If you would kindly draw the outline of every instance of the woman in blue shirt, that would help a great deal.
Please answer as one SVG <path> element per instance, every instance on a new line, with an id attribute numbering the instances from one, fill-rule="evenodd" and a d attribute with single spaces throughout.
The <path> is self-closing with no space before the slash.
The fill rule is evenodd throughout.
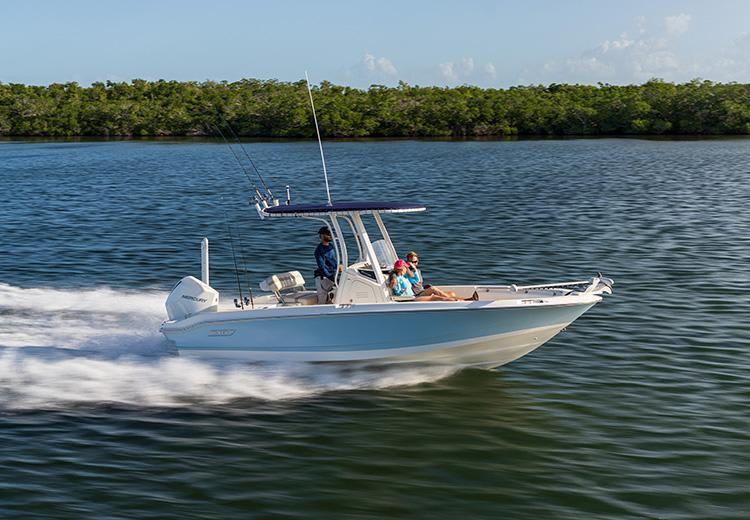
<path id="1" fill-rule="evenodd" d="M 420 294 L 415 296 L 411 282 L 408 276 L 408 263 L 400 259 L 395 262 L 388 280 L 388 285 L 393 295 L 399 297 L 413 297 L 415 301 L 457 301 L 461 298 L 444 295 L 432 294 L 424 294 L 425 290 Z M 470 298 L 471 301 L 476 298 Z"/>
<path id="2" fill-rule="evenodd" d="M 459 300 L 456 293 L 444 291 L 436 287 L 429 285 L 424 285 L 422 275 L 419 267 L 419 259 L 416 251 L 409 251 L 406 256 L 407 272 L 405 276 L 410 283 L 411 281 L 412 289 L 416 296 L 427 296 L 434 295 L 453 300 Z M 467 299 L 470 300 L 478 300 L 478 294 Z"/>

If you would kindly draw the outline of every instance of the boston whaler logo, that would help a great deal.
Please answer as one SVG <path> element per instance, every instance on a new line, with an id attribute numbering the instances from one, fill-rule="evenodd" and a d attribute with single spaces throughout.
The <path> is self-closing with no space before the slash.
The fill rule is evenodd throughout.
<path id="1" fill-rule="evenodd" d="M 214 330 L 209 330 L 208 335 L 211 336 L 231 336 L 237 331 L 234 329 L 216 329 Z"/>

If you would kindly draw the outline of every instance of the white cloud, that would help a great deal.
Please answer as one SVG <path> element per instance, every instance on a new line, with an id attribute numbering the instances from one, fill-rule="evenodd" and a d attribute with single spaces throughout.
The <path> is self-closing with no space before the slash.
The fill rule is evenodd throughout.
<path id="1" fill-rule="evenodd" d="M 389 59 L 384 57 L 377 58 L 377 64 L 380 70 L 384 73 L 388 75 L 394 76 L 397 74 L 397 70 L 393 64 Z"/>
<path id="2" fill-rule="evenodd" d="M 679 61 L 674 53 L 669 51 L 659 51 L 649 53 L 643 56 L 641 60 L 635 62 L 635 66 L 640 67 L 647 75 L 651 76 L 652 72 L 676 70 L 679 66 Z"/>
<path id="3" fill-rule="evenodd" d="M 635 40 L 628 39 L 627 33 L 622 33 L 619 40 L 605 40 L 599 47 L 602 53 L 607 53 L 610 49 L 616 51 L 621 49 L 625 49 L 635 44 Z"/>
<path id="4" fill-rule="evenodd" d="M 363 63 L 366 69 L 370 71 L 374 71 L 375 69 L 375 64 L 376 60 L 374 56 L 368 53 L 364 55 Z"/>
<path id="5" fill-rule="evenodd" d="M 363 59 L 364 68 L 371 73 L 381 73 L 389 76 L 393 76 L 397 75 L 397 70 L 389 58 L 383 57 L 377 58 L 373 55 L 369 53 L 366 53 Z"/>
<path id="6" fill-rule="evenodd" d="M 639 16 L 635 21 L 635 36 L 631 36 L 628 32 L 621 33 L 618 37 L 605 40 L 595 47 L 576 56 L 545 63 L 537 74 L 524 74 L 531 75 L 531 82 L 571 82 L 594 83 L 600 82 L 621 83 L 639 83 L 655 77 L 660 77 L 677 81 L 692 79 L 700 68 L 694 63 L 688 63 L 678 55 L 677 38 L 688 30 L 691 19 L 690 15 L 682 13 L 677 15 L 665 17 L 663 27 L 653 34 L 646 30 L 647 19 Z"/>
<path id="7" fill-rule="evenodd" d="M 455 70 L 454 71 L 454 66 L 453 62 L 446 62 L 444 63 L 440 63 L 439 66 L 442 75 L 446 80 L 451 81 L 458 81 L 458 76 Z"/>
<path id="8" fill-rule="evenodd" d="M 742 33 L 727 46 L 720 51 L 719 55 L 714 58 L 697 76 L 706 77 L 718 81 L 730 81 L 745 82 L 750 81 L 750 33 Z"/>
<path id="9" fill-rule="evenodd" d="M 637 17 L 636 18 L 636 24 L 637 30 L 639 34 L 644 34 L 646 31 L 646 17 L 644 16 L 639 16 Z"/>
<path id="10" fill-rule="evenodd" d="M 494 63 L 488 62 L 482 67 L 478 66 L 473 57 L 469 56 L 462 58 L 460 62 L 449 61 L 438 64 L 440 75 L 444 81 L 453 84 L 461 83 L 470 84 L 486 84 L 488 80 L 495 80 L 497 73 Z"/>
<path id="11" fill-rule="evenodd" d="M 668 16 L 664 19 L 667 35 L 672 36 L 678 36 L 688 31 L 691 19 L 691 15 L 682 13 L 674 16 Z"/>

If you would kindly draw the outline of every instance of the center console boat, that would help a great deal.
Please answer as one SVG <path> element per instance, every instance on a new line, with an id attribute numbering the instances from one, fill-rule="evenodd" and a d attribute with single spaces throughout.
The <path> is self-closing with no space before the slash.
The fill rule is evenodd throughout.
<path id="1" fill-rule="evenodd" d="M 612 281 L 599 275 L 587 280 L 537 285 L 440 285 L 440 289 L 467 298 L 477 293 L 477 301 L 420 301 L 392 296 L 387 286 L 387 274 L 398 256 L 383 221 L 383 215 L 426 211 L 423 205 L 410 203 L 363 202 L 343 202 L 327 204 L 257 205 L 262 219 L 303 218 L 324 222 L 331 230 L 341 270 L 336 276 L 331 304 L 319 304 L 315 291 L 308 290 L 303 276 L 297 271 L 272 275 L 260 284 L 266 294 L 254 297 L 252 303 L 238 308 L 231 302 L 224 304 L 209 283 L 207 242 L 204 238 L 202 279 L 186 276 L 175 287 L 167 300 L 168 319 L 160 329 L 175 344 L 181 355 L 226 358 L 253 361 L 364 362 L 378 364 L 401 363 L 430 363 L 459 366 L 496 367 L 515 360 L 541 346 L 612 292 Z M 357 249 L 351 252 L 347 247 L 347 236 Z M 377 240 L 371 240 L 370 230 L 377 230 Z"/>

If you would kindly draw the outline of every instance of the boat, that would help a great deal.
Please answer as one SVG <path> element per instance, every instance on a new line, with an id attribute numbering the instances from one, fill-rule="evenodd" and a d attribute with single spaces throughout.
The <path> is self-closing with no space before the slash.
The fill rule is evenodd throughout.
<path id="1" fill-rule="evenodd" d="M 308 80 L 308 86 L 323 167 L 328 202 L 315 204 L 293 204 L 288 185 L 286 204 L 280 204 L 247 155 L 264 188 L 255 188 L 255 209 L 262 220 L 296 218 L 317 221 L 330 228 L 339 266 L 328 303 L 318 303 L 317 291 L 311 290 L 299 270 L 273 274 L 259 284 L 264 294 L 221 300 L 217 291 L 210 286 L 208 240 L 202 240 L 201 279 L 188 275 L 178 282 L 166 300 L 167 318 L 160 330 L 175 345 L 180 355 L 240 360 L 252 362 L 323 362 L 377 365 L 407 363 L 493 368 L 513 361 L 539 348 L 612 292 L 613 281 L 599 274 L 590 279 L 537 285 L 495 285 L 482 283 L 438 286 L 441 290 L 457 294 L 458 301 L 427 301 L 393 296 L 387 285 L 387 275 L 399 256 L 383 220 L 384 215 L 424 212 L 427 208 L 420 203 L 371 201 L 334 202 L 331 197 L 323 149 Z"/>
<path id="2" fill-rule="evenodd" d="M 263 219 L 300 218 L 322 221 L 331 229 L 341 269 L 337 274 L 331 303 L 319 304 L 316 291 L 307 289 L 304 277 L 297 271 L 274 274 L 259 284 L 265 294 L 255 296 L 252 301 L 220 301 L 218 292 L 209 285 L 208 260 L 208 242 L 204 238 L 202 250 L 202 278 L 184 277 L 173 289 L 167 300 L 168 320 L 162 324 L 161 331 L 176 347 L 181 355 L 254 361 L 402 363 L 419 363 L 492 368 L 506 364 L 531 352 L 555 336 L 612 291 L 613 281 L 598 274 L 587 280 L 535 285 L 440 285 L 440 289 L 453 292 L 463 299 L 477 294 L 478 300 L 444 301 L 420 301 L 392 296 L 386 284 L 388 272 L 398 256 L 383 219 L 383 215 L 426 211 L 425 206 L 416 203 L 360 202 L 344 202 L 329 204 L 295 204 L 258 207 Z M 376 241 L 371 240 L 366 221 L 380 235 Z M 347 251 L 347 237 L 356 247 L 356 251 Z"/>

